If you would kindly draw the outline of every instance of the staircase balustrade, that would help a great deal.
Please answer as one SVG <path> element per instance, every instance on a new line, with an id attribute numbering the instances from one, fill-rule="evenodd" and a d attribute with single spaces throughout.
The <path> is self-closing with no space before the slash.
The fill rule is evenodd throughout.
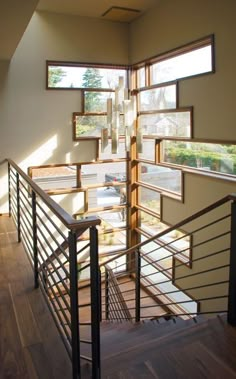
<path id="1" fill-rule="evenodd" d="M 9 186 L 9 213 L 17 227 L 18 241 L 22 243 L 34 272 L 34 288 L 40 288 L 55 322 L 72 362 L 73 374 L 73 379 L 81 377 L 81 344 L 87 344 L 91 349 L 82 358 L 92 363 L 92 378 L 100 379 L 100 330 L 99 326 L 100 318 L 100 299 L 99 292 L 100 284 L 98 274 L 98 251 L 97 230 L 96 226 L 100 224 L 100 220 L 95 217 L 89 217 L 81 221 L 77 221 L 68 214 L 31 180 L 12 160 L 8 160 Z M 78 283 L 79 275 L 85 270 L 90 268 L 89 283 L 91 287 L 91 301 L 86 305 L 90 311 L 90 320 L 85 327 L 91 328 L 91 340 L 83 341 L 79 335 L 84 323 L 80 319 L 80 310 Z M 90 241 L 80 249 L 78 249 L 77 239 L 80 234 L 88 229 L 90 234 Z M 86 248 L 89 252 L 90 258 L 84 266 L 77 268 L 81 253 Z"/>
<path id="2" fill-rule="evenodd" d="M 236 196 L 232 194 L 214 203 L 175 225 L 153 236 L 146 235 L 144 241 L 101 264 L 101 268 L 108 263 L 112 268 L 117 281 L 117 285 L 125 298 L 127 293 L 129 295 L 126 301 L 129 311 L 133 314 L 132 321 L 158 318 L 163 306 L 167 311 L 168 317 L 192 318 L 198 315 L 209 317 L 223 313 L 227 314 L 228 322 L 235 326 L 236 306 L 236 240 L 235 236 L 236 226 Z M 129 256 L 129 271 L 127 271 L 124 263 L 117 263 L 123 255 Z M 171 234 L 179 228 L 182 232 L 180 237 L 170 238 Z M 103 301 L 104 307 L 107 301 L 112 306 L 112 299 L 108 299 L 106 294 Z M 132 290 L 126 288 L 130 280 L 133 280 L 134 285 Z M 191 243 L 187 246 L 183 241 L 187 238 Z M 124 272 L 128 278 L 124 281 Z M 148 304 L 150 298 L 155 301 Z"/>
<path id="3" fill-rule="evenodd" d="M 78 221 L 72 218 L 25 174 L 10 158 L 8 162 L 9 184 L 9 213 L 17 228 L 17 237 L 24 247 L 34 272 L 34 288 L 40 288 L 47 303 L 72 362 L 74 379 L 82 377 L 81 360 L 91 363 L 91 375 L 93 379 L 101 378 L 100 327 L 101 320 L 121 321 L 126 320 L 137 322 L 147 319 L 159 319 L 165 310 L 165 317 L 173 318 L 178 317 L 186 319 L 201 315 L 205 317 L 225 313 L 230 324 L 236 326 L 236 194 L 229 195 L 157 234 L 151 235 L 147 230 L 137 229 L 143 241 L 99 265 L 98 260 L 98 238 L 97 225 L 101 224 L 99 218 L 91 217 Z M 91 338 L 87 341 L 81 334 L 83 326 L 91 328 Z M 78 237 L 89 229 L 89 241 L 83 241 L 82 247 L 78 242 Z M 86 302 L 81 302 L 80 293 L 81 288 L 88 288 L 89 294 Z M 84 307 L 90 309 L 90 320 L 81 319 L 81 311 Z M 80 275 L 84 272 L 88 273 L 85 285 L 79 283 Z M 89 251 L 88 259 L 80 258 L 85 251 Z M 129 258 L 129 265 L 121 260 L 124 256 Z M 176 232 L 181 229 L 181 237 Z"/>

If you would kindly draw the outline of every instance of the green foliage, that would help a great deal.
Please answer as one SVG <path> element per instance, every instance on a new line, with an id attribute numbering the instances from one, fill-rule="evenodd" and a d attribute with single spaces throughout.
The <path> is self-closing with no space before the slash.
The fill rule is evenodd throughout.
<path id="1" fill-rule="evenodd" d="M 60 67 L 49 67 L 48 74 L 48 86 L 51 87 L 56 87 L 59 82 L 61 81 L 66 74 L 65 70 L 64 72 Z"/>
<path id="2" fill-rule="evenodd" d="M 223 172 L 232 174 L 236 174 L 236 153 L 232 154 L 232 152 L 236 151 L 235 147 L 228 146 L 226 152 L 210 151 L 205 151 L 203 145 L 199 148 L 198 144 L 198 149 L 194 150 L 194 146 L 190 149 L 188 148 L 184 148 L 184 146 L 167 148 L 165 152 L 165 161 L 168 162 L 191 167 L 196 167 L 200 168 L 203 167 L 207 168 L 212 171 Z"/>
<path id="3" fill-rule="evenodd" d="M 102 84 L 102 77 L 99 72 L 99 69 L 90 67 L 86 70 L 83 76 L 83 80 L 82 84 L 84 88 L 101 88 Z M 99 110 L 100 106 L 100 93 L 98 92 L 89 92 L 86 94 L 85 111 L 86 112 L 92 112 L 95 110 L 93 109 Z"/>
<path id="4" fill-rule="evenodd" d="M 79 136 L 80 136 L 87 133 L 88 131 L 89 133 L 90 135 L 94 129 L 95 131 L 96 125 L 91 126 L 93 125 L 81 124 L 81 123 L 76 125 L 76 135 Z"/>
<path id="5" fill-rule="evenodd" d="M 87 69 L 86 70 L 83 76 L 83 87 L 86 88 L 101 88 L 101 83 L 102 77 L 99 72 L 99 69 L 91 67 Z"/>

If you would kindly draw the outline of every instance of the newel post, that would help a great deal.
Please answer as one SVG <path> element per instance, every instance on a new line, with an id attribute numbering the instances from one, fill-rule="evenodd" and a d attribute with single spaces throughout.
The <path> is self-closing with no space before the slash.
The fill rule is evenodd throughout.
<path id="1" fill-rule="evenodd" d="M 81 373 L 80 366 L 80 346 L 79 327 L 79 323 L 78 300 L 78 282 L 77 259 L 77 241 L 76 232 L 72 230 L 69 233 L 68 239 L 69 245 L 69 253 L 70 275 L 70 292 L 71 314 L 71 331 L 72 343 L 71 341 L 72 349 L 72 369 L 73 373 L 72 374 L 74 379 L 80 378 Z"/>
<path id="2" fill-rule="evenodd" d="M 141 272 L 141 261 L 140 252 L 138 248 L 135 252 L 135 321 L 138 322 L 140 321 L 140 311 L 141 303 L 140 292 L 141 286 L 140 288 Z"/>
<path id="3" fill-rule="evenodd" d="M 91 289 L 91 316 L 92 328 L 91 332 L 92 336 L 92 379 L 101 379 L 101 368 L 100 345 L 100 317 L 101 313 L 100 304 L 101 295 L 100 294 L 101 288 L 98 260 L 98 232 L 96 227 L 92 226 L 90 229 L 90 267 Z"/>
<path id="4" fill-rule="evenodd" d="M 228 306 L 228 321 L 231 325 L 236 326 L 236 201 L 233 201 L 231 207 L 231 235 L 230 256 L 230 262 L 229 283 Z"/>

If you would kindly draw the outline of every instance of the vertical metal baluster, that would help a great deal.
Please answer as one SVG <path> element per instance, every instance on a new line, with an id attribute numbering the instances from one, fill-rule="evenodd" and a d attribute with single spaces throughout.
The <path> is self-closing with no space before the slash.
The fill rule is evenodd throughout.
<path id="1" fill-rule="evenodd" d="M 229 283 L 228 304 L 228 321 L 231 325 L 236 326 L 236 202 L 233 202 L 231 206 L 231 237 L 230 258 L 230 262 Z"/>
<path id="2" fill-rule="evenodd" d="M 72 351 L 72 361 L 73 379 L 80 378 L 80 346 L 79 327 L 79 323 L 78 300 L 78 282 L 77 259 L 77 239 L 75 231 L 70 231 L 68 239 L 69 239 L 69 250 L 70 272 L 70 293 L 71 313 L 71 317 Z"/>
<path id="3" fill-rule="evenodd" d="M 135 252 L 135 321 L 138 322 L 140 321 L 140 308 L 141 304 L 140 293 L 140 288 L 141 270 L 141 263 L 140 252 L 138 248 Z"/>
<path id="4" fill-rule="evenodd" d="M 20 208 L 20 184 L 19 175 L 17 172 L 16 176 L 17 188 L 17 230 L 18 242 L 21 242 L 21 225 Z"/>
<path id="5" fill-rule="evenodd" d="M 107 268 L 105 266 L 105 319 L 108 320 L 109 318 L 109 276 Z"/>
<path id="6" fill-rule="evenodd" d="M 99 284 L 99 287 L 98 285 L 99 291 L 99 301 L 100 317 L 100 323 L 102 320 L 102 288 L 101 273 L 100 267 L 98 265 Z"/>
<path id="7" fill-rule="evenodd" d="M 92 328 L 91 332 L 92 340 L 92 379 L 101 379 L 101 372 L 100 365 L 101 367 L 100 354 L 100 308 L 99 310 L 100 304 L 100 296 L 98 264 L 98 233 L 96 227 L 90 227 L 90 269 L 91 291 L 91 316 Z"/>
<path id="8" fill-rule="evenodd" d="M 11 198 L 11 167 L 9 161 L 8 164 L 8 200 L 9 212 L 9 216 L 10 218 L 12 213 Z"/>
<path id="9" fill-rule="evenodd" d="M 35 288 L 38 288 L 39 287 L 38 276 L 38 256 L 37 237 L 37 224 L 36 205 L 36 195 L 34 191 L 32 191 L 32 216 L 33 240 L 33 247 L 34 265 L 34 284 Z"/>

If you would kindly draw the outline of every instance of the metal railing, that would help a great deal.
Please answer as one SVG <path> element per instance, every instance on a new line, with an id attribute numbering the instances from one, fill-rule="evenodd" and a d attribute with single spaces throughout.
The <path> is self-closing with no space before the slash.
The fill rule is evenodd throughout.
<path id="1" fill-rule="evenodd" d="M 34 272 L 34 283 L 36 288 L 40 287 L 60 333 L 73 365 L 73 378 L 81 377 L 81 359 L 91 362 L 93 379 L 101 377 L 100 339 L 100 319 L 138 321 L 145 319 L 159 318 L 163 315 L 186 318 L 202 315 L 207 316 L 226 312 L 229 323 L 236 326 L 236 195 L 229 195 L 169 228 L 152 236 L 140 227 L 135 230 L 140 234 L 142 242 L 106 261 L 98 266 L 98 236 L 96 227 L 101 221 L 95 217 L 89 217 L 81 221 L 76 221 L 46 194 L 12 161 L 8 159 L 9 185 L 9 212 L 17 226 L 18 241 L 22 241 Z M 89 272 L 86 286 L 90 291 L 85 303 L 80 301 L 80 290 L 82 286 L 78 284 L 78 278 L 84 271 Z M 90 238 L 81 245 L 77 238 L 88 229 Z M 83 338 L 83 328 L 91 328 L 91 339 Z M 85 308 L 90 308 L 90 319 L 83 319 L 82 313 Z M 181 229 L 181 235 L 173 237 L 172 233 Z M 84 250 L 89 251 L 89 258 L 84 260 Z M 123 260 L 125 255 L 128 259 L 128 265 Z M 101 293 L 102 285 L 104 289 L 103 297 Z M 191 241 L 186 247 L 186 240 Z"/>
<path id="2" fill-rule="evenodd" d="M 105 304 L 105 308 L 106 320 L 110 320 L 108 319 L 119 321 L 128 320 L 132 319 L 129 309 L 123 297 L 122 291 L 120 289 L 119 284 L 115 275 L 112 269 L 109 265 L 105 265 L 105 297 L 106 299 Z"/>
<path id="3" fill-rule="evenodd" d="M 115 258 L 101 264 L 101 270 L 105 264 L 111 264 L 116 259 L 115 269 L 113 273 L 116 278 L 119 289 L 122 293 L 134 321 L 157 318 L 166 315 L 172 317 L 190 318 L 200 314 L 206 317 L 222 313 L 227 313 L 228 321 L 231 325 L 236 325 L 236 195 L 229 195 L 169 228 L 151 237 L 139 227 L 137 231 L 142 237 L 142 242 L 122 253 Z M 110 307 L 116 308 L 118 299 L 108 298 L 107 292 L 102 298 L 103 310 L 103 319 L 107 318 L 106 308 L 108 301 Z M 126 263 L 116 264 L 123 255 L 129 256 L 129 270 L 125 278 Z M 178 230 L 184 231 L 178 238 Z M 133 288 L 130 288 L 130 281 L 133 281 Z M 108 280 L 104 276 L 101 280 Z M 120 308 L 124 307 L 120 301 Z M 186 240 L 191 242 L 186 245 Z M 115 315 L 114 320 L 119 316 Z"/>
<path id="4" fill-rule="evenodd" d="M 100 296 L 99 292 L 100 284 L 98 265 L 98 239 L 96 226 L 100 224 L 100 220 L 95 217 L 89 217 L 81 221 L 75 220 L 56 203 L 25 174 L 12 160 L 8 159 L 9 191 L 9 213 L 17 228 L 18 241 L 22 243 L 26 252 L 34 273 L 34 286 L 41 289 L 68 353 L 72 361 L 73 379 L 81 377 L 81 359 L 91 362 L 92 370 L 92 378 L 100 378 Z M 89 272 L 88 286 L 90 287 L 90 300 L 86 304 L 80 305 L 80 292 L 78 284 L 78 278 L 85 269 Z M 88 229 L 90 237 L 85 246 L 81 247 L 77 241 L 79 236 Z M 88 341 L 80 337 L 81 331 L 84 326 L 91 329 L 91 337 Z M 85 265 L 78 264 L 81 253 L 86 249 L 89 253 L 89 258 Z M 80 319 L 80 309 L 86 306 L 91 318 L 85 321 Z"/>

